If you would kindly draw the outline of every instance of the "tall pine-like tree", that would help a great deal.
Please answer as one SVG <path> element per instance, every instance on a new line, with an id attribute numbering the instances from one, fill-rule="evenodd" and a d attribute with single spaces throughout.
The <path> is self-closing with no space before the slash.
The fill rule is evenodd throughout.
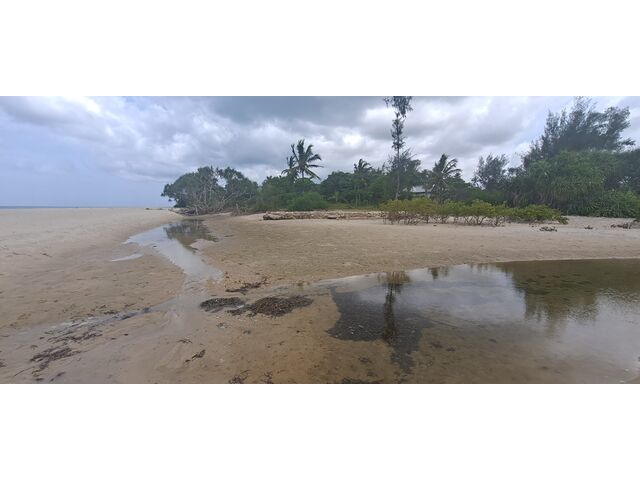
<path id="1" fill-rule="evenodd" d="M 391 170 L 394 171 L 396 179 L 395 194 L 395 200 L 399 198 L 402 183 L 401 178 L 403 170 L 406 170 L 404 162 L 412 157 L 407 151 L 403 156 L 403 151 L 405 144 L 405 137 L 403 132 L 405 119 L 408 112 L 414 110 L 411 106 L 412 96 L 393 96 L 384 98 L 386 105 L 393 108 L 395 116 L 392 122 L 392 127 L 391 131 L 392 139 L 392 147 L 394 151 L 394 155 L 391 160 Z"/>

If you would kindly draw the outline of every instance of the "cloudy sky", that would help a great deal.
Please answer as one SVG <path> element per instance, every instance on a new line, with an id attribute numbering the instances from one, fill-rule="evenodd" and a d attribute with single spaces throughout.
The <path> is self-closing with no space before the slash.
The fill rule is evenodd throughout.
<path id="1" fill-rule="evenodd" d="M 168 201 L 159 196 L 164 184 L 201 165 L 233 166 L 257 182 L 282 170 L 292 142 L 304 137 L 321 154 L 325 168 L 319 173 L 323 178 L 333 170 L 349 171 L 360 157 L 379 167 L 391 154 L 390 125 L 392 114 L 380 97 L 213 97 L 197 98 L 175 97 L 150 98 L 142 97 L 0 97 L 0 205 L 85 206 L 165 206 Z M 525 151 L 530 141 L 541 134 L 548 110 L 557 111 L 573 102 L 571 97 L 414 97 L 414 109 L 406 119 L 407 144 L 427 168 L 442 154 L 446 153 L 459 159 L 465 177 L 469 179 L 480 155 L 506 153 L 514 165 L 519 163 L 518 153 Z M 596 97 L 600 109 L 612 105 L 631 107 L 631 125 L 626 134 L 640 144 L 640 97 Z"/>

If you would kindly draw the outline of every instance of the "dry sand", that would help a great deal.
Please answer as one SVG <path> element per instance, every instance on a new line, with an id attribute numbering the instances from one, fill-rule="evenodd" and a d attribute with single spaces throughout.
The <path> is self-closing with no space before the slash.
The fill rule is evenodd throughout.
<path id="1" fill-rule="evenodd" d="M 604 218 L 570 217 L 569 225 L 554 225 L 558 232 L 542 232 L 539 225 L 509 224 L 503 227 L 457 225 L 451 224 L 389 225 L 380 220 L 295 220 L 263 221 L 259 215 L 237 217 L 219 216 L 208 217 L 207 224 L 222 240 L 219 244 L 205 248 L 204 253 L 220 268 L 230 273 L 233 278 L 258 279 L 265 276 L 273 283 L 292 283 L 368 273 L 461 264 L 509 261 L 597 258 L 625 258 L 640 257 L 640 229 L 626 230 L 610 227 L 630 220 Z"/>
<path id="2" fill-rule="evenodd" d="M 151 249 L 121 243 L 133 234 L 180 218 L 167 210 L 123 209 L 0 210 L 0 382 L 333 382 L 342 380 L 340 370 L 346 358 L 358 363 L 358 352 L 337 341 L 327 343 L 325 331 L 334 324 L 339 312 L 329 298 L 321 298 L 295 315 L 273 318 L 208 314 L 197 308 L 200 300 L 247 282 L 266 281 L 263 287 L 249 291 L 249 298 L 257 298 L 275 287 L 363 273 L 445 265 L 513 260 L 626 257 L 640 258 L 640 230 L 611 229 L 612 219 L 573 218 L 556 232 L 541 232 L 539 226 L 513 225 L 498 228 L 449 225 L 386 225 L 380 220 L 306 220 L 262 221 L 260 216 L 230 217 L 225 215 L 206 217 L 205 222 L 220 241 L 194 244 L 207 263 L 226 271 L 224 281 L 195 287 L 187 285 L 180 269 Z M 381 361 L 375 367 L 381 378 L 394 381 L 393 366 Z M 140 259 L 113 263 L 112 259 L 142 252 Z M 139 312 L 169 301 L 163 309 Z M 380 358 L 386 358 L 386 346 L 380 344 Z M 504 376 L 506 380 L 517 381 L 517 376 Z M 127 311 L 139 313 L 129 319 Z M 484 379 L 499 381 L 499 375 Z"/>

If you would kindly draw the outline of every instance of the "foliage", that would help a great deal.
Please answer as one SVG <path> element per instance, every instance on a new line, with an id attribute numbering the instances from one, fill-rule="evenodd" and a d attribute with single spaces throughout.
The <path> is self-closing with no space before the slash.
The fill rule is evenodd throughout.
<path id="1" fill-rule="evenodd" d="M 453 223 L 463 223 L 471 225 L 500 225 L 506 221 L 513 222 L 539 223 L 553 221 L 564 224 L 568 221 L 558 211 L 543 205 L 532 205 L 522 208 L 513 208 L 502 205 L 495 206 L 487 202 L 475 200 L 469 203 L 450 201 L 438 203 L 430 199 L 420 198 L 409 200 L 391 200 L 380 206 L 384 214 L 383 218 L 390 223 L 416 224 L 422 222 L 428 223 L 433 219 L 443 224 L 453 219 Z"/>
<path id="2" fill-rule="evenodd" d="M 409 163 L 412 159 L 411 151 L 407 150 L 403 150 L 405 145 L 404 127 L 404 123 L 407 113 L 412 110 L 411 102 L 412 96 L 393 96 L 384 98 L 386 105 L 392 107 L 394 111 L 394 118 L 392 122 L 391 137 L 392 135 L 392 148 L 395 153 L 391 158 L 389 163 L 391 172 L 395 181 L 395 200 L 399 198 L 403 185 L 408 182 L 404 177 L 411 169 Z"/>
<path id="3" fill-rule="evenodd" d="M 423 184 L 423 175 L 419 169 L 421 164 L 420 160 L 416 159 L 409 149 L 403 151 L 397 156 L 390 157 L 386 169 L 387 178 L 391 183 L 390 188 L 394 193 L 394 198 L 408 198 L 413 187 Z"/>
<path id="4" fill-rule="evenodd" d="M 432 221 L 497 225 L 509 221 L 533 222 L 547 220 L 563 221 L 560 214 L 623 217 L 640 217 L 640 149 L 631 150 L 632 141 L 622 136 L 629 123 L 629 109 L 612 107 L 600 112 L 590 100 L 578 97 L 569 111 L 549 113 L 543 135 L 534 141 L 519 166 L 509 169 L 506 155 L 480 157 L 471 183 L 464 180 L 456 159 L 443 154 L 430 170 L 422 170 L 421 163 L 405 145 L 404 122 L 411 107 L 412 97 L 387 97 L 384 102 L 395 111 L 392 126 L 392 154 L 381 168 L 374 168 L 362 158 L 353 164 L 353 171 L 334 171 L 321 181 L 316 172 L 321 158 L 303 139 L 293 144 L 281 176 L 267 177 L 260 187 L 233 168 L 204 167 L 181 176 L 174 182 L 165 186 L 162 195 L 174 200 L 177 206 L 197 214 L 229 210 L 258 211 L 298 208 L 325 208 L 319 197 L 339 208 L 377 208 L 381 203 L 388 212 L 388 220 L 411 223 Z M 416 186 L 425 186 L 426 193 L 413 191 Z"/>
<path id="5" fill-rule="evenodd" d="M 640 196 L 637 195 L 630 191 L 615 191 L 611 190 L 603 193 L 599 198 L 595 200 L 592 206 L 589 210 L 589 214 L 594 216 L 626 218 L 640 218 Z"/>
<path id="6" fill-rule="evenodd" d="M 450 192 L 452 184 L 455 180 L 461 179 L 461 169 L 457 167 L 457 159 L 450 159 L 445 153 L 440 158 L 434 165 L 433 169 L 426 174 L 426 188 L 440 204 L 450 197 Z"/>
<path id="7" fill-rule="evenodd" d="M 496 213 L 494 206 L 486 202 L 479 200 L 474 200 L 470 205 L 463 207 L 462 212 L 465 216 L 467 220 L 467 223 L 478 225 L 483 224 L 486 219 L 495 217 Z"/>
<path id="8" fill-rule="evenodd" d="M 521 206 L 533 203 L 545 204 L 569 214 L 584 215 L 597 215 L 608 191 L 633 192 L 635 175 L 634 170 L 640 162 L 640 157 L 632 152 L 622 154 L 600 151 L 591 152 L 563 152 L 551 159 L 538 161 L 527 169 L 521 168 L 514 170 L 504 185 L 504 191 L 507 202 L 514 206 Z"/>
<path id="9" fill-rule="evenodd" d="M 241 172 L 229 167 L 222 169 L 210 167 L 201 167 L 195 172 L 190 172 L 179 177 L 174 183 L 165 185 L 162 195 L 175 201 L 177 207 L 184 208 L 196 214 L 214 213 L 232 209 L 239 210 L 247 210 L 258 192 L 258 185 L 245 177 Z"/>
<path id="10" fill-rule="evenodd" d="M 306 211 L 327 209 L 328 205 L 326 201 L 319 193 L 314 191 L 315 192 L 305 192 L 299 196 L 295 197 L 288 205 L 288 210 L 293 211 Z"/>
<path id="11" fill-rule="evenodd" d="M 362 159 L 359 159 L 358 163 L 354 164 L 353 183 L 355 194 L 355 200 L 356 206 L 362 201 L 362 193 L 365 192 L 372 178 L 373 169 L 370 164 Z"/>
<path id="12" fill-rule="evenodd" d="M 286 208 L 295 195 L 294 190 L 294 185 L 291 184 L 290 178 L 284 177 L 274 177 L 270 176 L 263 181 L 256 203 L 254 210 L 259 211 L 280 210 Z"/>
<path id="13" fill-rule="evenodd" d="M 522 221 L 530 223 L 549 221 L 554 220 L 560 223 L 566 224 L 567 220 L 563 217 L 560 212 L 545 205 L 536 205 L 532 204 L 522 208 L 513 208 L 508 218 L 514 221 Z"/>
<path id="14" fill-rule="evenodd" d="M 472 182 L 475 185 L 486 190 L 496 190 L 501 187 L 505 180 L 507 172 L 508 158 L 504 155 L 494 156 L 490 153 L 486 158 L 480 157 L 478 163 Z"/>
<path id="15" fill-rule="evenodd" d="M 297 144 L 292 144 L 291 147 L 292 155 L 286 158 L 288 167 L 283 172 L 292 183 L 299 178 L 304 179 L 305 175 L 311 179 L 315 178 L 319 179 L 318 175 L 311 169 L 322 167 L 315 162 L 320 161 L 321 159 L 320 155 L 313 152 L 313 145 L 308 145 L 305 150 L 305 139 L 300 139 Z"/>
<path id="16" fill-rule="evenodd" d="M 337 171 L 331 173 L 320 185 L 320 192 L 326 199 L 335 202 L 350 202 L 354 200 L 355 196 L 355 181 L 354 174 Z"/>
<path id="17" fill-rule="evenodd" d="M 630 110 L 626 108 L 609 107 L 603 112 L 595 110 L 596 105 L 592 100 L 582 97 L 577 97 L 570 111 L 564 110 L 559 114 L 549 113 L 545 125 L 544 132 L 541 137 L 532 143 L 530 149 L 523 157 L 523 166 L 527 168 L 539 161 L 547 160 L 565 151 L 572 151 L 577 152 L 593 150 L 600 150 L 616 152 L 633 145 L 633 139 L 622 139 L 622 132 L 630 125 L 629 120 Z"/>

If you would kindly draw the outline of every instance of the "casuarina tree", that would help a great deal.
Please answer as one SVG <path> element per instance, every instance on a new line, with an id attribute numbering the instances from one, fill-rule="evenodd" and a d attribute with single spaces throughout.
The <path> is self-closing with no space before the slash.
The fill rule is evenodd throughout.
<path id="1" fill-rule="evenodd" d="M 394 118 L 392 122 L 392 127 L 391 131 L 392 139 L 392 146 L 394 154 L 391 160 L 391 169 L 395 175 L 396 184 L 395 187 L 395 199 L 398 199 L 401 189 L 401 179 L 402 171 L 407 169 L 404 168 L 403 161 L 411 157 L 408 155 L 401 155 L 405 145 L 404 124 L 407 113 L 412 110 L 411 104 L 412 96 L 393 96 L 384 98 L 386 105 L 392 107 L 394 111 Z"/>

